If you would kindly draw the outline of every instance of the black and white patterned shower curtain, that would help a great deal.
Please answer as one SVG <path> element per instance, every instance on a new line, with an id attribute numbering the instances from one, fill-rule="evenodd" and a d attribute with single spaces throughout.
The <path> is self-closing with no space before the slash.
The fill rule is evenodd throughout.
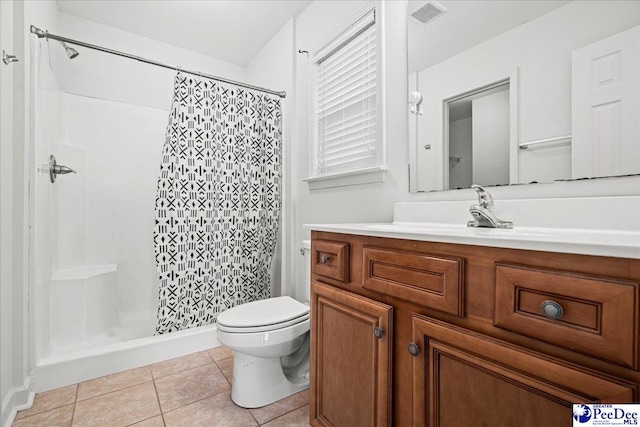
<path id="1" fill-rule="evenodd" d="M 281 112 L 280 99 L 264 93 L 178 73 L 175 79 L 174 97 L 164 145 L 156 198 L 156 222 L 154 232 L 155 253 L 160 282 L 157 333 L 165 333 L 213 323 L 220 312 L 235 305 L 269 297 L 270 267 L 276 243 L 281 201 Z"/>

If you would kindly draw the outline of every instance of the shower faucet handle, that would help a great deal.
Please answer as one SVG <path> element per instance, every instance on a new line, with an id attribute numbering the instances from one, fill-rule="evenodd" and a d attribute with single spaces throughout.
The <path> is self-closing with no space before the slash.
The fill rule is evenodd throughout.
<path id="1" fill-rule="evenodd" d="M 57 164 L 55 156 L 50 155 L 49 162 L 49 168 L 50 182 L 55 183 L 57 175 L 62 175 L 72 173 L 77 174 L 77 171 L 70 168 L 66 166 L 60 165 Z"/>

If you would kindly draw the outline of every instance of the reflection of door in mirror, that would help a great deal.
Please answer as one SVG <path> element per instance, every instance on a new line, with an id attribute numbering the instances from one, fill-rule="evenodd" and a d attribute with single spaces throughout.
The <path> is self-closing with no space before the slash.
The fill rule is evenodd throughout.
<path id="1" fill-rule="evenodd" d="M 572 51 L 572 132 L 573 136 L 572 153 L 572 178 L 620 175 L 638 173 L 640 161 L 640 81 L 640 25 Z"/>
<path id="2" fill-rule="evenodd" d="M 448 148 L 449 163 L 445 173 L 449 177 L 445 181 L 446 188 L 468 188 L 473 184 L 486 185 L 503 185 L 509 183 L 509 83 L 467 94 L 445 102 L 445 117 L 448 117 L 448 131 L 445 131 L 445 144 Z"/>

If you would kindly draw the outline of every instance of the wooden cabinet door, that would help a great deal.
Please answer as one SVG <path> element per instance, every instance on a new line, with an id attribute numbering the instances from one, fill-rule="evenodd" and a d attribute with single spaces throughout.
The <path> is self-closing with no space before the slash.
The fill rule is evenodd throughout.
<path id="1" fill-rule="evenodd" d="M 572 424 L 572 403 L 616 402 L 621 403 L 638 401 L 638 392 L 636 384 L 612 377 L 536 353 L 508 343 L 415 314 L 412 321 L 414 342 L 420 351 L 413 359 L 413 425 L 435 427 L 511 427 L 568 426 Z"/>
<path id="2" fill-rule="evenodd" d="M 391 374 L 392 307 L 342 290 L 313 281 L 311 291 L 311 375 L 310 398 L 310 421 L 313 426 L 358 427 L 391 426 Z"/>

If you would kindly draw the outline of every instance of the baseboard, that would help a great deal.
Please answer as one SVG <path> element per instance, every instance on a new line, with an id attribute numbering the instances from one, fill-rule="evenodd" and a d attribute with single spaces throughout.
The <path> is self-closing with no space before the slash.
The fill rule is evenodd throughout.
<path id="1" fill-rule="evenodd" d="M 23 385 L 19 387 L 15 387 L 10 390 L 3 401 L 0 416 L 0 426 L 5 427 L 11 427 L 18 410 L 22 410 L 30 408 L 32 406 L 35 395 L 33 384 L 33 379 L 31 376 L 27 376 Z"/>

